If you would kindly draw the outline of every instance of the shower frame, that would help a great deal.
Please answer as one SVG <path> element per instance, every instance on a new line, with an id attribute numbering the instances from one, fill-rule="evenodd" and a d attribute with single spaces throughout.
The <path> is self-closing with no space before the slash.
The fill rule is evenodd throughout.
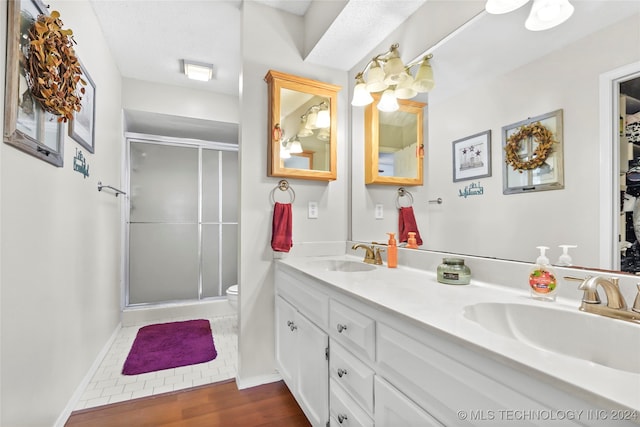
<path id="1" fill-rule="evenodd" d="M 169 304 L 175 304 L 225 298 L 222 294 L 222 258 L 218 255 L 218 288 L 219 296 L 207 297 L 203 296 L 203 265 L 202 258 L 203 226 L 211 222 L 204 223 L 202 218 L 203 194 L 203 172 L 202 168 L 203 158 L 203 150 L 209 150 L 238 152 L 238 145 L 234 144 L 210 141 L 133 133 L 125 133 L 125 141 L 123 179 L 127 194 L 126 201 L 122 206 L 122 210 L 124 242 L 122 275 L 124 284 L 122 299 L 123 308 L 131 308 Z M 198 215 L 197 219 L 198 229 L 197 233 L 198 247 L 198 295 L 197 299 L 178 299 L 155 302 L 130 303 L 130 283 L 129 279 L 130 271 L 130 245 L 131 173 L 131 143 L 141 143 L 179 147 L 193 148 L 198 150 Z M 222 225 L 229 224 L 239 225 L 236 217 L 236 222 L 224 222 L 219 214 L 219 221 L 220 229 L 218 233 L 218 242 L 220 249 L 222 245 Z M 222 211 L 222 192 L 218 192 L 218 209 Z M 221 155 L 218 160 L 221 162 Z"/>

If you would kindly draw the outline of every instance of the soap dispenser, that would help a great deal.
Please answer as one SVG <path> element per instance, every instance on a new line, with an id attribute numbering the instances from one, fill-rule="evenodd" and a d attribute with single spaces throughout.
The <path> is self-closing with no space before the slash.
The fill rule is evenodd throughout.
<path id="1" fill-rule="evenodd" d="M 550 265 L 549 260 L 546 256 L 545 253 L 548 247 L 542 246 L 538 246 L 540 253 L 536 261 L 536 263 L 529 276 L 529 284 L 532 298 L 545 301 L 555 301 L 556 297 L 556 290 L 557 282 L 556 275 Z"/>
<path id="2" fill-rule="evenodd" d="M 561 247 L 563 251 L 562 253 L 559 257 L 556 265 L 559 266 L 572 266 L 572 259 L 570 255 L 568 253 L 568 249 L 571 248 L 577 248 L 577 245 L 559 245 L 560 249 Z"/>
<path id="3" fill-rule="evenodd" d="M 397 268 L 397 246 L 395 237 L 395 233 L 387 233 L 389 236 L 387 251 L 387 262 L 388 268 Z"/>
<path id="4" fill-rule="evenodd" d="M 417 249 L 418 247 L 416 237 L 416 232 L 408 232 L 408 238 L 406 248 Z"/>

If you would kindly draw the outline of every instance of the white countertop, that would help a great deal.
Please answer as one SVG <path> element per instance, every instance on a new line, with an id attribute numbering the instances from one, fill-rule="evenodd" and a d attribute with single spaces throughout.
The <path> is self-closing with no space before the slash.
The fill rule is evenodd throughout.
<path id="1" fill-rule="evenodd" d="M 465 306 L 485 302 L 529 305 L 576 312 L 585 316 L 597 316 L 592 314 L 580 312 L 576 301 L 559 299 L 555 302 L 543 302 L 530 298 L 528 289 L 517 290 L 472 280 L 469 285 L 447 285 L 437 282 L 435 273 L 400 266 L 394 269 L 376 265 L 375 271 L 355 272 L 330 271 L 314 266 L 316 261 L 333 259 L 362 262 L 362 258 L 345 255 L 328 257 L 291 257 L 279 260 L 281 264 L 291 267 L 325 283 L 337 291 L 356 298 L 377 308 L 381 308 L 408 319 L 417 324 L 434 328 L 485 351 L 500 360 L 538 375 L 546 375 L 563 383 L 604 406 L 626 407 L 640 411 L 640 374 L 614 369 L 585 360 L 552 352 L 492 332 L 464 316 Z M 627 352 L 629 358 L 639 358 L 640 354 L 629 349 L 638 347 L 637 343 L 620 342 L 618 348 L 610 348 L 611 352 Z M 613 331 L 620 320 L 607 319 Z M 640 343 L 640 325 L 623 322 L 637 328 L 637 336 Z M 549 333 L 555 333 L 550 324 Z"/>

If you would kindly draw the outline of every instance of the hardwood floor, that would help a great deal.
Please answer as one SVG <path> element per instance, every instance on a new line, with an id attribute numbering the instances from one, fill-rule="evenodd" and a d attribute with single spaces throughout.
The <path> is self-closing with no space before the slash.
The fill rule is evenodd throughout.
<path id="1" fill-rule="evenodd" d="M 285 426 L 290 427 L 311 426 L 286 386 L 282 381 L 242 390 L 237 389 L 235 380 L 229 380 L 210 385 L 93 408 L 73 412 L 64 427 L 165 427 L 256 426 Z"/>

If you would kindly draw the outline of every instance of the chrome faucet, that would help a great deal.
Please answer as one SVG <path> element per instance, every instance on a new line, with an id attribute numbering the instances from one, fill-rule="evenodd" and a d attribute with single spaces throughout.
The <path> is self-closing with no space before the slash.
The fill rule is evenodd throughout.
<path id="1" fill-rule="evenodd" d="M 374 246 L 370 246 L 360 243 L 352 245 L 352 249 L 355 250 L 359 248 L 364 248 L 366 252 L 363 262 L 369 264 L 375 264 L 376 262 L 375 253 L 373 247 Z"/>
<path id="2" fill-rule="evenodd" d="M 578 288 L 584 292 L 580 310 L 609 317 L 640 323 L 640 297 L 637 297 L 631 310 L 628 309 L 624 298 L 620 291 L 618 278 L 605 279 L 604 277 L 597 276 L 595 277 L 588 277 L 584 279 Z M 601 303 L 597 290 L 599 285 L 605 292 L 607 300 L 606 306 Z M 640 293 L 640 284 L 638 288 Z"/>

